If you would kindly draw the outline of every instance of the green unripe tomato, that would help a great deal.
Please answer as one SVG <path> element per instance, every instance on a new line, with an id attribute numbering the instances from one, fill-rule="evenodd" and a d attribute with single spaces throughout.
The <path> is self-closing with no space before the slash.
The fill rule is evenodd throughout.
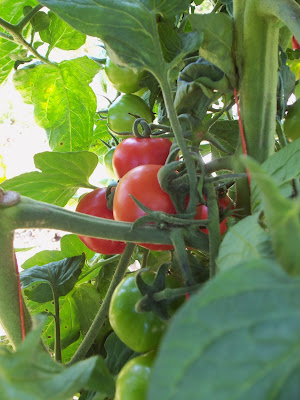
<path id="1" fill-rule="evenodd" d="M 135 306 L 142 296 L 136 284 L 135 274 L 130 274 L 122 280 L 115 290 L 110 303 L 109 316 L 110 324 L 119 338 L 130 348 L 137 352 L 146 352 L 157 348 L 161 338 L 167 327 L 167 322 L 160 319 L 153 311 L 143 312 L 137 312 Z M 142 274 L 143 280 L 148 284 L 152 284 L 155 278 L 155 272 L 147 271 Z M 172 276 L 167 276 L 166 281 L 166 286 L 172 288 L 180 286 L 178 281 Z M 174 313 L 173 303 L 169 308 L 170 313 Z M 176 299 L 176 307 L 180 306 Z"/>
<path id="2" fill-rule="evenodd" d="M 113 169 L 112 161 L 114 152 L 116 148 L 117 147 L 111 147 L 104 156 L 103 160 L 106 171 L 109 176 L 114 179 L 117 179 Z"/>
<path id="3" fill-rule="evenodd" d="M 108 78 L 114 88 L 120 92 L 128 94 L 133 93 L 141 89 L 139 83 L 143 77 L 144 73 L 143 71 L 136 71 L 130 68 L 118 65 L 114 63 L 108 58 L 107 58 L 105 67 L 105 71 Z"/>
<path id="4" fill-rule="evenodd" d="M 116 381 L 116 391 L 114 400 L 146 400 L 147 391 L 151 372 L 154 359 L 155 359 L 155 352 L 150 352 L 132 359 L 124 365 L 119 374 Z"/>
<path id="5" fill-rule="evenodd" d="M 134 115 L 145 119 L 148 123 L 152 122 L 153 118 L 152 114 L 146 102 L 141 98 L 135 95 L 131 94 L 126 94 L 117 98 L 110 106 L 108 110 L 108 125 L 113 131 L 117 133 L 128 132 L 132 132 L 132 129 L 135 119 Z"/>
<path id="6" fill-rule="evenodd" d="M 284 131 L 288 139 L 293 140 L 300 138 L 300 99 L 298 99 L 289 109 L 288 113 L 285 119 L 284 126 Z"/>

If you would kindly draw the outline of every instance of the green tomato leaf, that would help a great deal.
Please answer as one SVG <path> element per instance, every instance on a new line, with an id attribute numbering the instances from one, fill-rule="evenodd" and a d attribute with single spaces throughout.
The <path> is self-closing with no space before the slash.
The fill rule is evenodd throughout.
<path id="1" fill-rule="evenodd" d="M 191 399 L 238 400 L 271 399 L 283 400 L 288 399 L 297 399 L 300 391 L 299 370 L 300 350 L 299 346 L 300 324 L 300 280 L 291 278 L 273 261 L 258 259 L 243 262 L 237 267 L 221 273 L 181 307 L 170 322 L 169 328 L 162 340 L 152 373 L 147 400 L 161 399 L 168 400 Z"/>
<path id="2" fill-rule="evenodd" d="M 78 5 L 77 1 L 73 0 L 69 1 L 43 0 L 42 3 L 49 8 L 76 29 L 91 36 L 99 37 L 106 45 L 109 55 L 113 62 L 120 64 L 125 64 L 133 68 L 147 69 L 160 77 L 162 66 L 162 55 L 159 43 L 159 38 L 156 25 L 156 18 L 158 14 L 167 19 L 189 8 L 190 0 L 174 0 L 170 1 L 160 0 L 156 1 L 152 0 L 133 1 L 121 0 L 116 3 L 106 0 L 88 0 L 84 2 L 84 9 Z"/>
<path id="3" fill-rule="evenodd" d="M 277 115 L 280 120 L 284 119 L 284 114 L 286 110 L 287 103 L 295 88 L 295 83 L 296 81 L 294 73 L 290 69 L 288 65 L 286 65 L 287 59 L 287 55 L 282 49 L 280 52 L 280 65 L 278 81 L 277 90 Z"/>
<path id="4" fill-rule="evenodd" d="M 212 126 L 209 130 L 209 137 L 206 139 L 211 142 L 212 146 L 212 153 L 213 159 L 220 158 L 228 155 L 228 153 L 233 155 L 235 153 L 236 149 L 239 139 L 239 128 L 238 121 L 234 120 L 233 121 L 225 120 L 217 120 Z M 226 149 L 227 153 L 224 152 L 223 149 Z M 222 148 L 217 145 L 221 144 Z"/>
<path id="5" fill-rule="evenodd" d="M 108 337 L 105 342 L 105 350 L 107 355 L 105 361 L 107 366 L 109 370 L 113 375 L 117 375 L 125 364 L 132 358 L 138 354 L 124 344 L 113 331 Z"/>
<path id="6" fill-rule="evenodd" d="M 85 43 L 86 39 L 86 35 L 74 29 L 68 24 L 60 18 L 57 15 L 50 11 L 48 14 L 49 21 L 49 25 L 40 32 L 40 36 L 41 40 L 50 44 L 51 49 L 55 47 L 59 48 L 63 50 L 75 50 L 81 47 Z"/>
<path id="7" fill-rule="evenodd" d="M 61 248 L 61 252 L 63 256 L 62 258 L 67 257 L 71 257 L 75 255 L 80 255 L 85 252 L 86 259 L 91 259 L 95 254 L 96 253 L 91 250 L 79 239 L 77 235 L 73 234 L 69 234 L 62 237 L 60 242 Z"/>
<path id="8" fill-rule="evenodd" d="M 77 392 L 83 388 L 100 391 L 110 398 L 114 395 L 114 382 L 102 358 L 98 357 L 92 357 L 68 367 L 54 361 L 52 357 L 43 349 L 40 343 L 41 325 L 38 328 L 27 335 L 26 339 L 16 352 L 11 352 L 6 349 L 0 349 L 0 385 L 2 398 L 6 400 L 65 400 L 74 396 Z"/>
<path id="9" fill-rule="evenodd" d="M 258 215 L 256 214 L 245 218 L 229 229 L 221 244 L 217 260 L 217 266 L 219 271 L 223 271 L 252 258 L 267 258 L 274 259 L 270 234 L 265 230 L 261 226 L 258 222 Z"/>
<path id="10" fill-rule="evenodd" d="M 12 69 L 14 65 L 14 61 L 8 56 L 13 53 L 17 55 L 22 47 L 10 41 L 0 38 L 0 85 L 5 81 Z M 8 22 L 15 24 L 19 22 L 23 16 L 23 10 L 24 6 L 34 6 L 38 3 L 34 0 L 28 0 L 20 2 L 16 2 L 15 0 L 1 0 L 1 18 Z M 7 33 L 3 28 L 0 28 L 0 31 Z"/>
<path id="11" fill-rule="evenodd" d="M 186 66 L 179 75 L 178 80 L 178 85 L 174 103 L 178 114 L 183 114 L 187 113 L 196 117 L 201 121 L 205 116 L 208 108 L 215 95 L 215 90 L 219 90 L 223 93 L 224 92 L 231 91 L 228 86 L 228 82 L 223 71 L 214 65 L 201 58 L 199 60 Z"/>
<path id="12" fill-rule="evenodd" d="M 75 306 L 75 313 L 78 317 L 80 322 L 80 329 L 82 334 L 85 335 L 90 327 L 100 307 L 101 301 L 100 294 L 94 286 L 89 283 L 85 283 L 78 286 L 72 293 L 72 298 L 74 302 Z"/>
<path id="13" fill-rule="evenodd" d="M 98 118 L 95 122 L 95 129 L 94 129 L 92 141 L 90 146 L 90 150 L 94 152 L 94 153 L 98 155 L 100 162 L 104 163 L 103 162 L 103 157 L 106 153 L 108 150 L 107 146 L 100 140 L 102 140 L 106 142 L 111 143 L 112 136 L 108 133 L 107 122 L 107 120 L 101 120 L 98 116 Z"/>
<path id="14" fill-rule="evenodd" d="M 30 21 L 31 24 L 36 32 L 43 31 L 41 30 L 47 29 L 50 23 L 50 19 L 49 15 L 42 11 L 39 11 Z"/>
<path id="15" fill-rule="evenodd" d="M 285 197 L 290 197 L 294 191 L 290 181 L 300 177 L 300 139 L 298 139 L 289 144 L 276 153 L 269 157 L 262 165 L 263 170 L 269 175 L 270 175 L 275 182 L 281 194 Z M 258 212 L 262 210 L 262 194 L 258 184 L 255 180 L 251 184 L 251 204 L 252 212 Z"/>
<path id="16" fill-rule="evenodd" d="M 200 56 L 220 68 L 226 75 L 229 80 L 231 87 L 233 88 L 237 86 L 237 79 L 233 57 L 233 31 L 234 33 L 233 21 L 226 13 L 211 13 L 209 14 L 195 14 L 189 15 L 189 20 L 193 28 L 199 32 L 204 34 L 204 38 L 199 51 Z"/>
<path id="17" fill-rule="evenodd" d="M 36 266 L 36 265 L 41 266 L 50 263 L 50 262 L 59 261 L 63 258 L 60 250 L 44 250 L 37 253 L 28 259 L 23 263 L 21 267 L 23 270 L 26 269 Z"/>
<path id="18" fill-rule="evenodd" d="M 297 198 L 293 200 L 284 198 L 281 193 L 275 182 L 263 169 L 257 162 L 250 158 L 243 157 L 244 164 L 250 171 L 251 177 L 256 183 L 262 195 L 262 203 L 267 223 L 269 228 L 273 246 L 274 253 L 278 262 L 286 271 L 292 275 L 300 275 L 299 263 L 300 255 L 300 199 Z"/>
<path id="19" fill-rule="evenodd" d="M 95 188 L 88 183 L 88 179 L 98 164 L 98 158 L 95 154 L 85 151 L 81 152 L 68 152 L 64 153 L 54 152 L 47 152 L 39 153 L 34 156 L 35 165 L 41 172 L 36 171 L 22 174 L 9 180 L 4 181 L 1 185 L 4 190 L 14 190 L 27 197 L 61 206 L 65 206 L 70 198 L 73 196 L 80 187 L 87 188 Z"/>
<path id="20" fill-rule="evenodd" d="M 72 292 L 65 296 L 59 298 L 59 304 L 60 321 L 61 339 L 61 346 L 63 350 L 78 340 L 80 336 L 80 324 L 78 315 L 76 313 L 75 303 L 72 297 Z M 30 310 L 31 315 L 35 316 L 40 314 L 47 315 L 48 317 L 44 325 L 42 337 L 43 341 L 47 348 L 53 351 L 55 346 L 55 323 L 53 315 L 55 314 L 54 302 L 51 301 L 40 303 L 27 299 L 27 305 Z"/>
<path id="21" fill-rule="evenodd" d="M 81 255 L 54 262 L 41 266 L 36 266 L 23 271 L 20 275 L 22 289 L 28 298 L 34 301 L 41 303 L 48 301 L 53 300 L 53 292 L 57 292 L 59 296 L 64 296 L 72 290 L 77 281 L 85 261 L 85 256 Z"/>
<path id="22" fill-rule="evenodd" d="M 203 35 L 199 34 L 195 31 L 182 34 L 179 34 L 174 23 L 174 18 L 169 20 L 163 20 L 158 22 L 157 27 L 160 39 L 161 47 L 163 54 L 165 60 L 169 63 L 175 65 L 182 59 L 185 54 L 191 53 L 197 50 L 201 44 L 203 39 Z M 180 70 L 185 66 L 179 64 L 179 70 Z M 174 79 L 177 79 L 178 71 Z"/>
<path id="23" fill-rule="evenodd" d="M 55 151 L 65 151 L 88 150 L 91 143 L 93 134 L 94 118 L 97 104 L 95 95 L 93 91 L 89 86 L 93 78 L 100 68 L 98 64 L 87 57 L 82 57 L 72 60 L 64 61 L 58 64 L 34 64 L 17 71 L 14 75 L 14 82 L 16 89 L 20 91 L 25 102 L 34 105 L 34 113 L 37 124 L 46 130 L 51 149 Z"/>

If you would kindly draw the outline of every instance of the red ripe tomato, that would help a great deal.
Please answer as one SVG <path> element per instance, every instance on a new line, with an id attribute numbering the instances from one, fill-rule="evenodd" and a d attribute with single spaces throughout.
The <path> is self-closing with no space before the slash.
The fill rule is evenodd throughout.
<path id="1" fill-rule="evenodd" d="M 175 214 L 176 212 L 175 208 L 168 194 L 161 189 L 158 181 L 157 174 L 161 166 L 159 165 L 153 165 L 142 165 L 135 168 L 126 173 L 121 179 L 115 191 L 113 207 L 113 213 L 115 220 L 122 221 L 133 222 L 137 219 L 145 215 L 145 212 L 141 210 L 131 197 L 128 195 L 132 195 L 148 208 L 157 211 L 162 211 L 171 214 Z M 146 244 L 142 244 L 142 246 L 152 250 L 170 250 L 174 247 L 170 245 Z"/>
<path id="2" fill-rule="evenodd" d="M 202 205 L 197 208 L 196 219 L 207 219 L 208 217 L 208 210 L 207 206 L 203 205 Z M 224 219 L 220 224 L 220 233 L 223 234 L 227 229 L 226 223 L 226 219 Z M 208 229 L 204 228 L 200 230 L 201 231 L 208 234 Z"/>
<path id="3" fill-rule="evenodd" d="M 296 39 L 295 36 L 293 36 L 291 41 L 292 47 L 293 50 L 300 49 L 300 45 Z"/>
<path id="4" fill-rule="evenodd" d="M 195 219 L 199 219 L 199 220 L 208 218 L 208 209 L 206 205 L 201 205 L 197 207 Z M 234 204 L 233 206 L 232 201 L 229 196 L 224 196 L 226 197 L 220 197 L 218 201 L 219 201 L 219 208 L 223 210 L 227 209 L 227 207 L 231 204 L 232 204 L 231 209 L 234 209 Z M 226 218 L 225 217 L 220 224 L 220 233 L 222 234 L 226 232 L 227 228 L 226 222 Z M 208 229 L 204 228 L 200 230 L 205 233 L 208 233 Z"/>
<path id="5" fill-rule="evenodd" d="M 113 168 L 116 175 L 119 178 L 123 177 L 130 170 L 140 165 L 152 164 L 155 165 L 164 165 L 169 153 L 172 142 L 166 138 L 142 138 L 130 137 L 119 143 L 114 152 L 113 159 Z"/>
<path id="6" fill-rule="evenodd" d="M 77 206 L 76 211 L 82 213 L 90 215 L 107 219 L 114 219 L 112 211 L 107 208 L 105 193 L 106 195 L 106 188 L 100 188 L 89 193 L 82 197 Z M 119 254 L 123 252 L 126 244 L 123 242 L 104 239 L 95 238 L 84 236 L 79 236 L 83 243 L 90 249 L 96 252 L 107 255 L 115 254 Z"/>

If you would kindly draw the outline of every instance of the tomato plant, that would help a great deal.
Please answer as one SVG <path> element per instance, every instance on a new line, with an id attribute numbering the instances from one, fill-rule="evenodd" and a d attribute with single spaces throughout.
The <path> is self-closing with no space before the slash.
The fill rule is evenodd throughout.
<path id="1" fill-rule="evenodd" d="M 135 273 L 124 278 L 120 283 L 115 290 L 110 304 L 109 315 L 110 323 L 115 332 L 126 345 L 137 352 L 145 352 L 151 350 L 157 349 L 160 340 L 167 327 L 167 322 L 159 318 L 153 311 L 139 312 L 136 309 L 136 304 L 142 297 L 136 283 Z M 152 284 L 155 278 L 155 273 L 150 271 L 142 272 L 142 279 L 148 284 Z M 170 288 L 179 287 L 179 282 L 172 276 L 166 276 L 166 286 Z M 170 307 L 170 311 L 174 313 L 175 309 Z"/>
<path id="2" fill-rule="evenodd" d="M 153 362 L 155 358 L 155 352 L 150 352 L 137 357 L 136 357 L 131 360 L 123 367 L 118 376 L 116 383 L 116 389 L 115 400 L 146 400 L 147 390 L 149 383 L 152 366 Z"/>
<path id="3" fill-rule="evenodd" d="M 109 80 L 112 84 L 115 89 L 121 92 L 128 94 L 136 92 L 140 90 L 141 88 L 139 84 L 143 76 L 143 71 L 136 71 L 130 68 L 118 65 L 114 63 L 108 58 L 107 58 L 105 67 L 105 71 L 107 76 Z"/>
<path id="4" fill-rule="evenodd" d="M 98 217 L 109 219 L 113 219 L 113 212 L 108 209 L 106 202 L 106 188 L 99 188 L 83 196 L 80 200 L 77 206 L 76 211 L 82 213 Z M 101 239 L 90 237 L 80 235 L 79 237 L 86 246 L 92 250 L 96 252 L 108 255 L 111 254 L 118 254 L 123 252 L 125 247 L 125 243 L 124 242 Z"/>
<path id="5" fill-rule="evenodd" d="M 1 375 L 0 393 L 5 400 L 46 399 L 114 399 L 117 382 L 116 396 L 133 398 L 134 383 L 144 388 L 135 396 L 149 400 L 194 398 L 217 399 L 298 399 L 300 391 L 298 355 L 300 329 L 299 266 L 300 253 L 299 186 L 299 99 L 299 67 L 300 11 L 299 0 L 235 0 L 109 1 L 5 0 L 5 7 L 0 7 L 0 84 L 12 83 L 32 109 L 36 122 L 44 131 L 49 149 L 34 155 L 35 170 L 28 172 L 22 162 L 23 173 L 12 178 L 9 165 L 0 187 L 0 322 L 7 336 L 1 341 L 0 364 L 6 372 Z M 133 317 L 118 311 L 123 329 L 109 323 L 109 313 L 119 292 L 119 283 L 139 263 L 157 274 L 151 286 L 136 279 L 143 296 L 134 289 L 134 296 L 126 295 Z M 101 180 L 99 163 L 111 163 L 112 152 L 105 149 L 119 136 L 133 136 L 145 137 L 123 141 L 120 148 L 127 146 L 111 212 L 107 209 L 103 188 L 95 190 Z M 15 250 L 14 233 L 29 229 L 65 231 L 58 249 L 26 252 Z M 155 359 L 147 385 L 148 371 L 128 367 L 136 351 L 144 351 L 155 346 Z M 0 121 L 9 133 L 20 124 L 21 107 L 13 94 L 9 117 L 1 113 Z M 116 64 L 107 63 L 106 72 L 118 91 L 130 92 L 142 86 L 143 99 L 132 93 L 125 93 L 114 99 L 103 78 L 101 87 L 94 85 L 104 73 L 107 54 Z M 159 272 L 167 270 L 180 279 L 180 287 L 169 290 Z M 170 301 L 184 295 L 189 298 L 167 322 Z M 172 143 L 181 156 L 158 159 L 159 152 Z M 72 211 L 79 191 L 92 191 L 80 201 L 77 212 Z M 154 317 L 157 329 L 143 334 L 148 319 Z M 216 199 L 216 194 L 224 193 L 226 188 L 234 195 L 232 207 L 227 196 Z M 132 379 L 129 395 L 122 387 L 128 376 Z M 141 151 L 134 146 L 139 143 L 155 145 Z M 22 128 L 22 134 L 29 143 L 31 139 Z M 17 103 L 18 114 L 11 116 Z M 25 145 L 21 156 L 28 155 Z"/>
<path id="6" fill-rule="evenodd" d="M 108 124 L 110 128 L 116 133 L 120 133 L 125 132 L 130 135 L 132 131 L 133 123 L 137 117 L 143 118 L 149 123 L 153 121 L 153 117 L 149 108 L 145 101 L 141 98 L 133 94 L 126 94 L 117 98 L 110 106 L 108 110 Z"/>
<path id="7" fill-rule="evenodd" d="M 157 174 L 161 166 L 157 165 L 141 165 L 131 170 L 124 175 L 120 181 L 116 189 L 114 198 L 113 209 L 114 218 L 119 221 L 124 221 L 133 222 L 146 214 L 134 201 L 131 196 L 133 196 L 144 205 L 154 211 L 162 211 L 171 214 L 175 214 L 176 212 L 175 208 L 168 194 L 161 189 L 158 181 Z M 144 242 L 143 246 L 149 249 L 156 250 L 169 250 L 173 248 L 173 246 L 167 245 L 145 244 Z"/>
<path id="8" fill-rule="evenodd" d="M 113 156 L 113 168 L 116 175 L 119 178 L 123 177 L 128 171 L 140 165 L 152 164 L 155 165 L 164 165 L 169 154 L 172 143 L 169 139 L 163 138 L 134 138 L 128 138 L 124 140 L 117 146 Z"/>

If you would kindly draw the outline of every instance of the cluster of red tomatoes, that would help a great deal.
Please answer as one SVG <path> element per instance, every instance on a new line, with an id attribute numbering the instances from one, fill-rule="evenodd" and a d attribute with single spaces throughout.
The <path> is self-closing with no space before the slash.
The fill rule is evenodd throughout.
<path id="1" fill-rule="evenodd" d="M 162 211 L 169 214 L 176 214 L 176 210 L 169 195 L 161 189 L 157 176 L 158 172 L 167 159 L 172 143 L 168 138 L 138 138 L 132 137 L 124 140 L 115 148 L 112 159 L 112 164 L 114 172 L 119 181 L 114 193 L 113 210 L 107 209 L 105 193 L 107 188 L 101 188 L 87 194 L 80 200 L 76 210 L 83 213 L 104 218 L 120 221 L 133 222 L 145 215 L 145 212 L 138 206 L 133 197 L 139 201 L 148 208 L 155 211 Z M 121 242 L 103 239 L 98 239 L 80 236 L 81 240 L 91 249 L 102 254 L 117 254 L 123 252 L 125 244 Z M 198 205 L 195 218 L 200 220 L 208 218 L 208 211 L 206 205 Z M 170 245 L 154 244 L 143 243 L 143 246 L 152 250 L 170 250 L 174 247 Z M 231 199 L 227 196 L 219 199 L 220 208 L 225 209 L 231 204 Z M 221 235 L 226 231 L 226 218 L 220 224 Z M 203 228 L 202 231 L 208 233 L 207 229 Z"/>

